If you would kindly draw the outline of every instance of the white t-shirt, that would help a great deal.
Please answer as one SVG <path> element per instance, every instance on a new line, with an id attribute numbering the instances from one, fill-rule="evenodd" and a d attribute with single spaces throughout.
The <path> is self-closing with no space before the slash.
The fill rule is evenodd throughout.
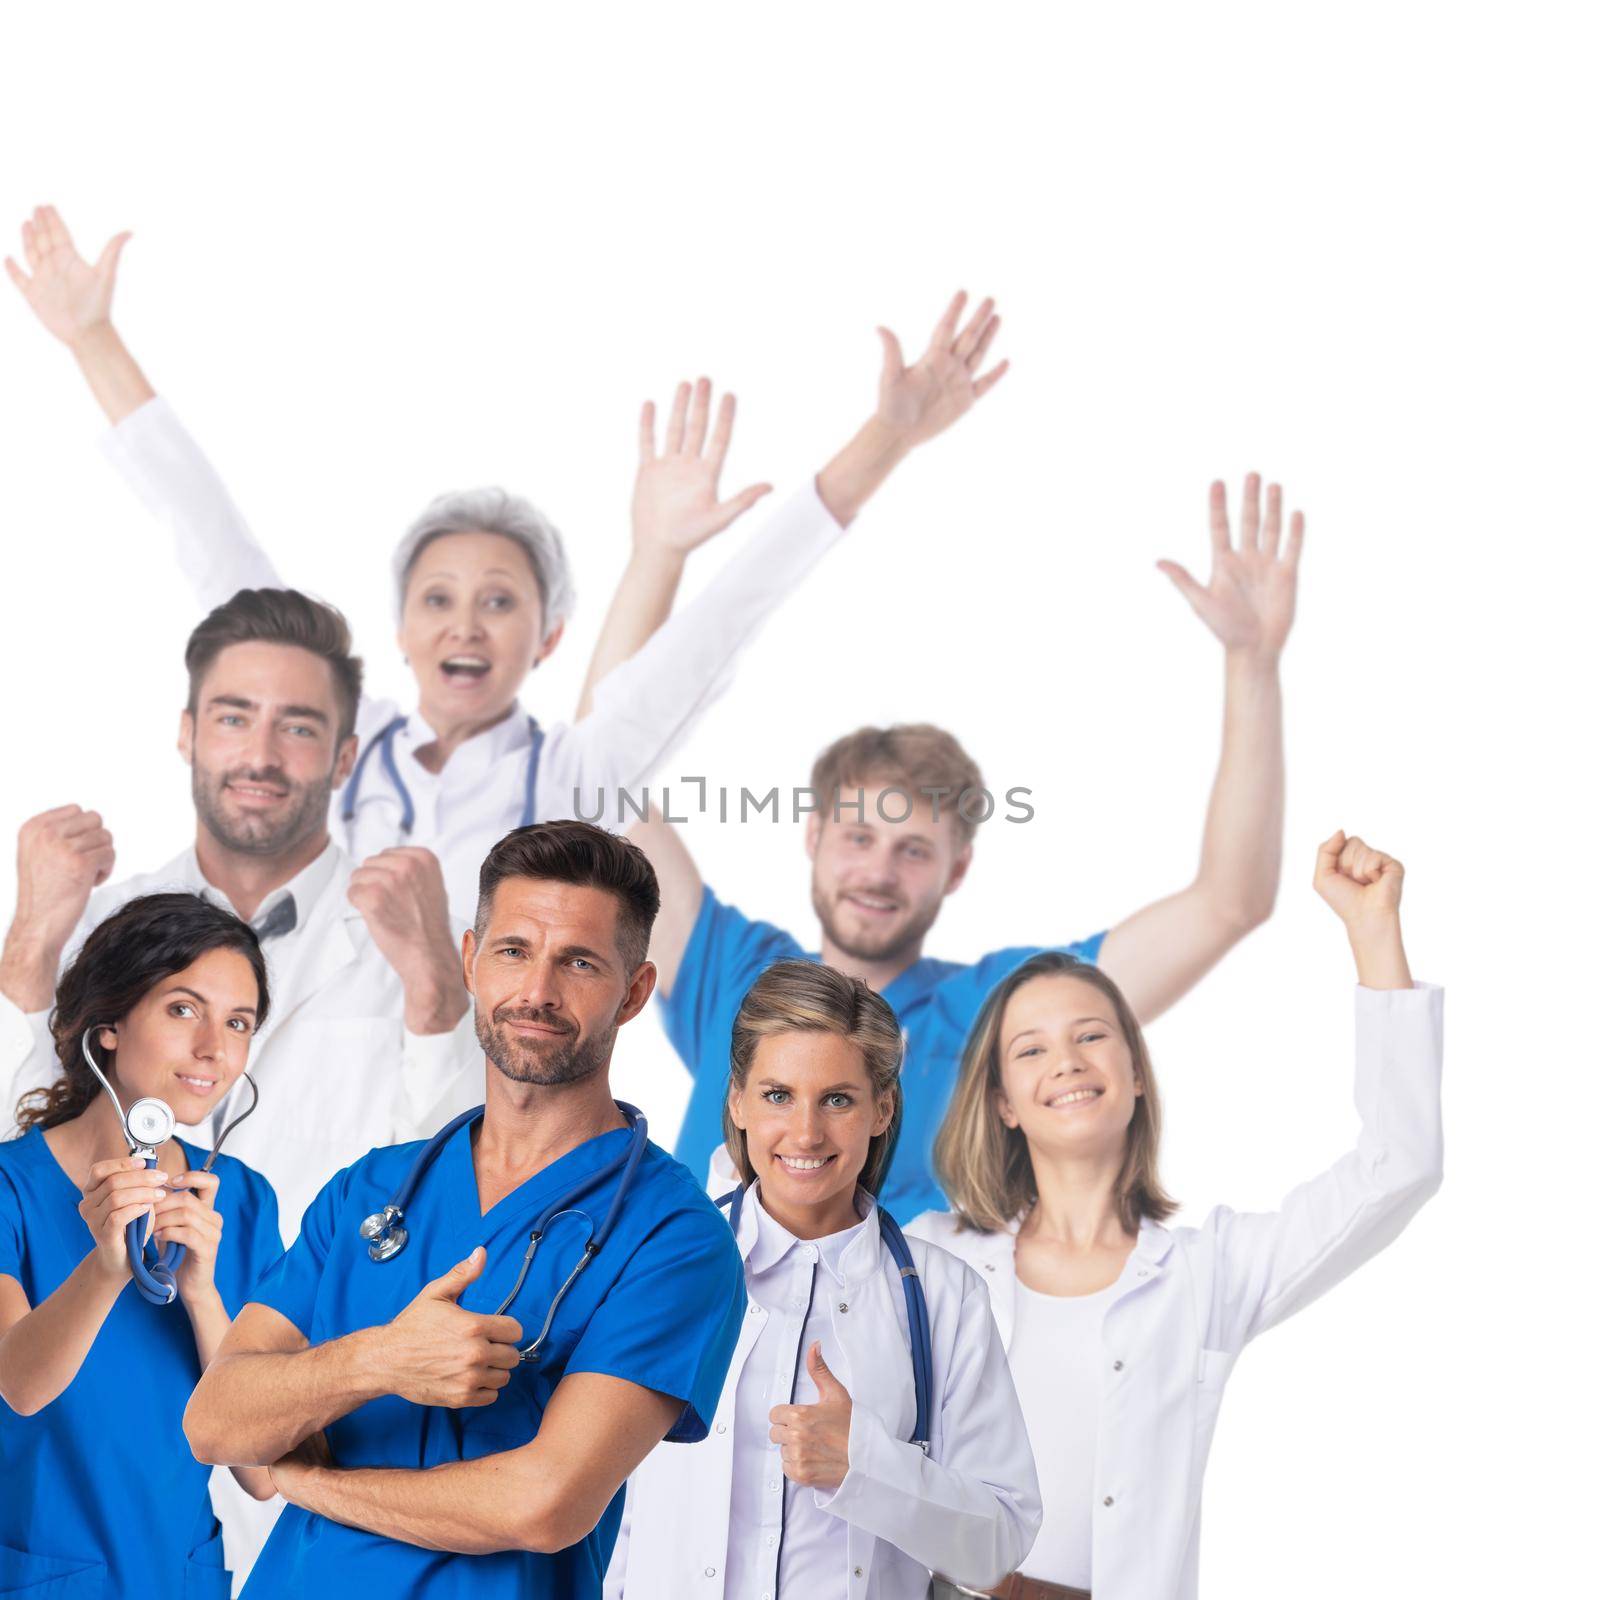
<path id="1" fill-rule="evenodd" d="M 1018 1281 L 1016 1287 L 1016 1325 L 1009 1358 L 1037 1469 L 1044 1512 L 1042 1527 L 1020 1571 L 1031 1577 L 1085 1590 L 1091 1588 L 1093 1495 L 1102 1377 L 1102 1325 L 1104 1314 L 1116 1294 L 1116 1283 L 1091 1295 L 1063 1297 L 1039 1293 Z"/>

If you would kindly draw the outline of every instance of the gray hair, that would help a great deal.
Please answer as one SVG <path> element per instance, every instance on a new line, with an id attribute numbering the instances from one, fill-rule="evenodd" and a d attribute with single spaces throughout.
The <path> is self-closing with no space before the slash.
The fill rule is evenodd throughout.
<path id="1" fill-rule="evenodd" d="M 406 589 L 413 567 L 426 545 L 445 535 L 473 532 L 497 534 L 517 542 L 527 555 L 541 593 L 546 639 L 571 615 L 575 598 L 562 536 L 548 518 L 528 501 L 495 486 L 443 494 L 432 501 L 400 541 L 393 558 L 397 615 L 403 612 Z"/>

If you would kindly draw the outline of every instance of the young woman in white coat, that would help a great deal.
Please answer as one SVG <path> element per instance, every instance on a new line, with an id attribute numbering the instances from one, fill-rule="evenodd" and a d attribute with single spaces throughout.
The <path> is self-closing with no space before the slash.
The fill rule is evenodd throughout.
<path id="1" fill-rule="evenodd" d="M 1196 1595 L 1201 1485 L 1222 1393 L 1238 1354 L 1251 1339 L 1301 1309 L 1389 1244 L 1441 1183 L 1441 990 L 1412 982 L 1400 934 L 1401 863 L 1340 832 L 1319 847 L 1313 885 L 1344 922 L 1357 965 L 1355 1099 L 1362 1126 L 1355 1148 L 1326 1172 L 1293 1190 L 1275 1213 L 1243 1214 L 1219 1206 L 1196 1228 L 1162 1226 L 1175 1207 L 1157 1177 L 1160 1118 L 1155 1082 L 1139 1025 L 1109 978 L 1069 957 L 1044 953 L 1021 966 L 991 993 L 967 1043 L 956 1093 L 936 1147 L 940 1179 L 956 1210 L 919 1217 L 910 1230 L 964 1257 L 988 1282 L 1038 1459 L 1044 1526 L 1021 1571 L 999 1587 L 968 1587 L 1018 1600 L 1087 1595 L 1097 1600 L 1191 1600 Z"/>
<path id="2" fill-rule="evenodd" d="M 872 1199 L 887 1164 L 900 1107 L 900 1031 L 891 1007 L 861 982 L 816 963 L 794 959 L 769 966 L 744 998 L 734 1029 L 725 1130 L 743 1186 L 726 1198 L 744 1262 L 749 1310 L 710 1433 L 702 1443 L 658 1448 L 634 1474 L 607 1582 L 607 1596 L 638 1600 L 699 1595 L 818 1600 L 923 1600 L 933 1569 L 980 1587 L 1010 1573 L 1032 1544 L 1041 1511 L 1025 1426 L 983 1283 L 976 1272 L 937 1247 L 904 1238 Z M 921 1346 L 925 1416 L 920 1416 L 913 1349 Z"/>

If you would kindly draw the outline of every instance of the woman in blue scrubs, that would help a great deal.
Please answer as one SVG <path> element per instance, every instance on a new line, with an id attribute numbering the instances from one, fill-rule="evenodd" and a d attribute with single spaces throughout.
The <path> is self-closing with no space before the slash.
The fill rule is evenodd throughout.
<path id="1" fill-rule="evenodd" d="M 138 1594 L 222 1599 L 231 1591 L 205 1468 L 193 1458 L 180 1428 L 184 1405 L 258 1272 L 281 1254 L 274 1195 L 259 1174 L 223 1154 L 204 1172 L 205 1152 L 174 1136 L 158 1149 L 154 1171 L 129 1154 L 121 1116 L 81 1057 L 85 1040 L 125 1108 L 147 1095 L 167 1102 L 180 1125 L 203 1122 L 244 1070 L 252 1036 L 268 1013 L 266 969 L 254 931 L 232 914 L 192 894 L 159 894 L 134 899 L 95 930 L 61 978 L 50 1023 L 63 1075 L 17 1108 L 21 1136 L 0 1146 L 0 1557 L 0 1594 L 47 1594 L 55 1600 Z M 155 1242 L 184 1245 L 175 1305 L 152 1305 L 132 1287 L 124 1226 L 153 1212 Z M 265 1470 L 240 1470 L 240 1483 L 262 1500 L 273 1492 Z"/>

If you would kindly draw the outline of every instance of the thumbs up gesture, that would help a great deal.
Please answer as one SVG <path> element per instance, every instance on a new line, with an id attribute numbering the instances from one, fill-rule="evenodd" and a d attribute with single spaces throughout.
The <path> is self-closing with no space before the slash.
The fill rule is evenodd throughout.
<path id="1" fill-rule="evenodd" d="M 824 1362 L 819 1342 L 813 1342 L 807 1353 L 806 1367 L 818 1391 L 818 1401 L 809 1405 L 781 1405 L 771 1409 L 770 1439 L 781 1446 L 781 1460 L 785 1476 L 797 1484 L 830 1491 L 838 1489 L 849 1469 L 848 1445 L 852 1410 L 851 1396 Z"/>
<path id="2" fill-rule="evenodd" d="M 461 1295 L 482 1273 L 487 1254 L 481 1245 L 470 1256 L 422 1288 L 415 1297 L 387 1326 L 372 1331 L 381 1344 L 380 1355 L 394 1394 L 421 1405 L 461 1408 L 492 1405 L 520 1362 L 521 1325 L 514 1317 L 470 1312 L 457 1304 Z"/>

